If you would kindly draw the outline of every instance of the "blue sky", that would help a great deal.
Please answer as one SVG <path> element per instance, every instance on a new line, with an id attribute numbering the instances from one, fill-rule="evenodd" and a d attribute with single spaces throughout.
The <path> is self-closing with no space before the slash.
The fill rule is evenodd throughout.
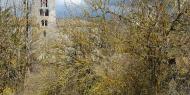
<path id="1" fill-rule="evenodd" d="M 87 8 L 87 6 L 83 0 L 56 0 L 56 13 L 57 17 L 67 17 L 74 16 L 78 16 L 82 15 L 82 11 Z"/>
<path id="2" fill-rule="evenodd" d="M 81 16 L 84 10 L 90 11 L 88 10 L 90 10 L 88 6 L 84 1 L 85 0 L 56 0 L 56 13 L 57 17 L 61 17 L 65 18 L 75 16 Z M 110 4 L 109 6 L 110 10 L 111 10 L 115 12 L 121 12 L 119 7 L 116 6 L 116 4 L 118 1 L 122 1 L 120 0 L 110 0 Z M 91 15 L 95 16 L 96 14 L 97 13 L 92 13 Z M 125 0 L 126 3 L 128 0 Z"/>

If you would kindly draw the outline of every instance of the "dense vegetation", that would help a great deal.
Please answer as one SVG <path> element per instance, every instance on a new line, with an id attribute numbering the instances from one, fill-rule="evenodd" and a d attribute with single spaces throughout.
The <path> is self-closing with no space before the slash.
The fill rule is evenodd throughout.
<path id="1" fill-rule="evenodd" d="M 1 12 L 0 17 L 0 34 L 1 32 L 0 39 L 0 81 L 0 93 L 2 93 L 7 90 L 10 91 L 16 90 L 19 91 L 23 89 L 23 87 L 25 75 L 27 61 L 26 57 L 27 55 L 26 48 L 25 29 L 21 24 L 23 24 L 23 19 L 15 17 L 16 16 L 11 15 L 9 9 Z"/>
<path id="2" fill-rule="evenodd" d="M 27 68 L 32 68 L 32 62 L 34 61 L 38 64 L 42 64 L 47 66 L 51 66 L 53 74 L 48 76 L 52 78 L 45 82 L 47 83 L 42 85 L 44 89 L 33 95 L 114 95 L 190 95 L 190 13 L 190 2 L 186 0 L 119 0 L 113 4 L 115 7 L 110 8 L 111 2 L 110 0 L 86 0 L 86 2 L 92 10 L 84 11 L 84 16 L 80 19 L 62 20 L 58 22 L 59 34 L 59 42 L 51 44 L 46 51 L 47 57 L 41 60 L 37 60 L 36 52 L 30 56 L 29 52 L 26 33 L 28 23 L 25 23 L 25 18 L 15 17 L 7 10 L 1 11 L 0 20 L 0 84 L 0 95 L 8 95 L 13 92 L 17 95 L 21 95 L 24 88 L 24 81 L 26 77 Z M 95 17 L 91 17 L 90 13 L 93 11 L 99 14 Z M 54 61 L 49 62 L 51 58 L 57 59 Z"/>

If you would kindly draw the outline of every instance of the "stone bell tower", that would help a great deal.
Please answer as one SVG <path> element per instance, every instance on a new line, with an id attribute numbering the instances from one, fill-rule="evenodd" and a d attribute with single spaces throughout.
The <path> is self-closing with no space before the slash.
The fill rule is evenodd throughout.
<path id="1" fill-rule="evenodd" d="M 33 35 L 37 35 L 39 37 L 33 37 L 38 40 L 32 47 L 36 49 L 33 51 L 37 52 L 38 56 L 37 54 L 39 60 L 46 59 L 48 55 L 47 52 L 50 51 L 50 48 L 49 48 L 52 43 L 55 43 L 58 38 L 59 34 L 57 32 L 56 15 L 55 4 L 55 0 L 32 0 L 32 16 L 34 21 L 37 26 L 37 27 L 35 32 L 36 34 L 33 33 Z"/>
<path id="2" fill-rule="evenodd" d="M 55 5 L 55 0 L 33 0 L 32 9 L 32 14 L 35 19 L 42 30 L 43 29 L 44 31 L 48 31 L 46 32 L 54 30 L 56 27 L 56 20 Z"/>

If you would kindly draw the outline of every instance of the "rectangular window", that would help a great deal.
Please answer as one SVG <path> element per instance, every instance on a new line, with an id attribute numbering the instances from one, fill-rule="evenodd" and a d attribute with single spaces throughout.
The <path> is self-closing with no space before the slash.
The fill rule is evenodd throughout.
<path id="1" fill-rule="evenodd" d="M 40 9 L 40 16 L 44 16 L 44 10 L 42 9 Z"/>
<path id="2" fill-rule="evenodd" d="M 47 8 L 45 11 L 45 16 L 49 16 L 49 10 Z"/>

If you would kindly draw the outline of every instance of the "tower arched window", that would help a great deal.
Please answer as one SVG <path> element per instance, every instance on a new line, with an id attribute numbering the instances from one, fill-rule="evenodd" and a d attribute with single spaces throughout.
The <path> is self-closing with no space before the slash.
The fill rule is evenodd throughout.
<path id="1" fill-rule="evenodd" d="M 42 20 L 41 23 L 42 26 L 48 26 L 48 21 L 46 20 Z"/>
<path id="2" fill-rule="evenodd" d="M 45 25 L 44 20 L 41 21 L 41 22 L 42 27 L 43 26 Z"/>
<path id="3" fill-rule="evenodd" d="M 45 20 L 45 26 L 48 26 L 48 22 L 49 21 Z"/>
<path id="4" fill-rule="evenodd" d="M 48 7 L 48 0 L 41 0 L 41 7 Z"/>

